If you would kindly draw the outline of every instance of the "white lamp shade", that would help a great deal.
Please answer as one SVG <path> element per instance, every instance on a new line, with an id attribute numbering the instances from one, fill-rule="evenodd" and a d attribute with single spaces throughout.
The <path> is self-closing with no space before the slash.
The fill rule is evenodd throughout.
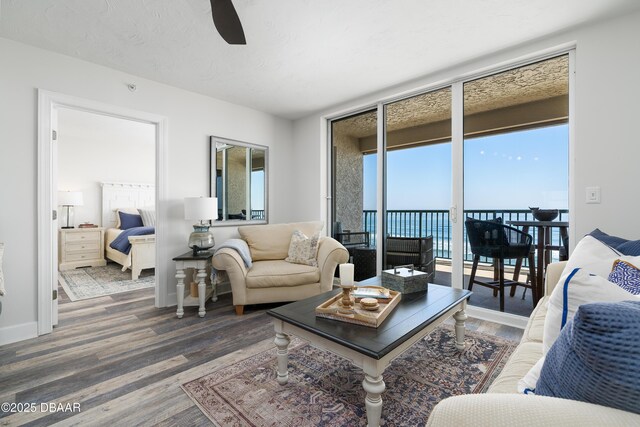
<path id="1" fill-rule="evenodd" d="M 83 206 L 83 193 L 80 191 L 58 191 L 58 205 L 63 206 Z"/>
<path id="2" fill-rule="evenodd" d="M 210 220 L 217 219 L 218 216 L 217 211 L 217 198 L 207 197 L 190 197 L 184 199 L 184 207 L 185 219 L 190 220 Z"/>

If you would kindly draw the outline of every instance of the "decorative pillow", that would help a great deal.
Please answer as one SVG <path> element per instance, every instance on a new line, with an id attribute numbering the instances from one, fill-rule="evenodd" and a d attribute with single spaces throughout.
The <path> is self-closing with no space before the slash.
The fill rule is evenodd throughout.
<path id="1" fill-rule="evenodd" d="M 636 296 L 614 283 L 610 282 L 602 277 L 591 274 L 584 269 L 577 268 L 561 278 L 559 283 L 550 295 L 548 309 L 544 324 L 543 339 L 543 356 L 547 353 L 559 335 L 562 329 L 574 315 L 580 305 L 598 302 L 617 302 L 627 300 L 633 300 L 640 301 L 640 296 Z"/>
<path id="2" fill-rule="evenodd" d="M 317 266 L 317 254 L 320 236 L 320 232 L 317 232 L 309 238 L 299 230 L 295 230 L 292 235 L 288 252 L 288 255 L 285 261 L 292 263 L 308 265 L 313 266 Z"/>
<path id="3" fill-rule="evenodd" d="M 597 229 L 588 234 L 620 252 L 620 253 L 624 255 L 635 256 L 640 256 L 640 240 L 630 240 L 622 238 L 615 236 L 611 236 Z"/>
<path id="4" fill-rule="evenodd" d="M 119 212 L 122 212 L 135 215 L 139 215 L 139 213 L 136 208 L 119 208 L 115 210 L 115 227 L 116 229 L 120 229 L 121 225 L 121 221 L 120 217 Z"/>
<path id="5" fill-rule="evenodd" d="M 143 222 L 141 216 L 138 214 L 131 214 L 120 211 L 118 211 L 120 222 L 120 230 L 124 230 L 136 227 L 143 227 Z"/>
<path id="6" fill-rule="evenodd" d="M 625 256 L 621 254 L 615 249 L 609 246 L 593 237 L 588 235 L 578 242 L 563 271 L 562 276 L 567 275 L 575 269 L 580 268 L 584 269 L 603 278 L 607 278 L 612 268 L 614 261 L 621 259 L 629 262 L 635 265 L 640 265 L 640 256 Z"/>
<path id="7" fill-rule="evenodd" d="M 155 210 L 151 209 L 138 209 L 138 211 L 141 217 L 143 225 L 146 227 L 155 227 L 156 225 L 156 215 Z"/>
<path id="8" fill-rule="evenodd" d="M 606 406 L 640 414 L 640 301 L 626 301 L 617 303 L 607 303 L 585 304 L 579 308 L 572 322 L 568 324 L 547 354 L 536 389 L 536 394 L 575 400 Z"/>
<path id="9" fill-rule="evenodd" d="M 522 379 L 518 381 L 517 388 L 519 393 L 528 394 L 536 394 L 536 388 L 540 373 L 545 360 L 545 356 L 542 356 L 538 361 L 528 372 Z"/>
<path id="10" fill-rule="evenodd" d="M 634 295 L 640 295 L 640 269 L 632 264 L 622 260 L 615 260 L 612 271 L 609 275 L 608 280 L 619 285 L 621 287 Z"/>

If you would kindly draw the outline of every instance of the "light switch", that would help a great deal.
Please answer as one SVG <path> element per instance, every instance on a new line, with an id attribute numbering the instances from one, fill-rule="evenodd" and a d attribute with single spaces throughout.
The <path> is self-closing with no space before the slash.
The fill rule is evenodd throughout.
<path id="1" fill-rule="evenodd" d="M 601 203 L 601 191 L 600 187 L 586 187 L 586 203 L 591 204 L 597 204 Z"/>

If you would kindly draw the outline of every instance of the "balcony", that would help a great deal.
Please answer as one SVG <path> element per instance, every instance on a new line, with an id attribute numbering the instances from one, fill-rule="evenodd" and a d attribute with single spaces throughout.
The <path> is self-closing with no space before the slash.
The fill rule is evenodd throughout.
<path id="1" fill-rule="evenodd" d="M 434 248 L 434 256 L 436 260 L 436 274 L 435 283 L 451 286 L 451 264 L 452 236 L 448 210 L 388 210 L 386 219 L 387 235 L 399 237 L 420 237 L 433 236 Z M 534 220 L 529 209 L 501 209 L 499 210 L 464 210 L 464 217 L 470 217 L 483 220 L 493 220 L 501 216 L 504 222 L 515 221 Z M 526 293 L 523 300 L 523 288 L 519 288 L 516 296 L 507 299 L 505 312 L 526 316 L 531 313 L 533 306 L 530 292 Z M 474 289 L 474 296 L 471 300 L 471 304 L 485 308 L 496 309 L 498 305 L 497 298 L 493 297 L 491 290 L 478 286 Z M 372 246 L 377 246 L 376 238 L 377 224 L 377 210 L 363 210 L 363 225 L 364 231 L 369 233 Z M 468 283 L 471 264 L 473 258 L 465 231 L 464 234 L 465 288 Z M 487 277 L 493 277 L 493 270 L 489 260 L 481 258 L 481 265 L 478 274 Z M 553 228 L 551 234 L 551 245 L 561 246 L 561 241 L 559 229 Z M 515 265 L 515 260 L 506 260 L 506 274 L 512 273 Z M 557 221 L 568 221 L 568 210 L 561 210 Z M 533 228 L 529 231 L 533 238 L 533 244 L 536 245 L 538 240 L 537 229 Z M 552 252 L 552 261 L 558 261 L 558 252 Z M 520 281 L 524 280 L 525 268 L 521 272 Z"/>

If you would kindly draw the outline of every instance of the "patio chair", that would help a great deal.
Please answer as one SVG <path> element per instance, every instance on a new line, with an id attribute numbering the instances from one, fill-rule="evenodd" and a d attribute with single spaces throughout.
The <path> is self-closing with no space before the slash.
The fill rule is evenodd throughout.
<path id="1" fill-rule="evenodd" d="M 386 270 L 401 265 L 413 264 L 416 269 L 429 274 L 429 281 L 432 282 L 435 275 L 435 262 L 433 254 L 433 236 L 421 237 L 392 237 L 390 236 L 386 238 Z"/>
<path id="2" fill-rule="evenodd" d="M 502 224 L 501 220 L 491 221 L 485 221 L 467 218 L 465 225 L 469 242 L 473 256 L 473 264 L 468 286 L 470 291 L 475 283 L 493 289 L 495 297 L 499 292 L 500 302 L 500 311 L 504 311 L 504 287 L 521 286 L 532 289 L 534 305 L 537 300 L 536 286 L 532 283 L 536 278 L 532 248 L 532 236 L 512 227 Z M 521 260 L 527 257 L 529 266 L 529 275 L 531 282 L 519 282 L 516 270 L 512 281 L 504 278 L 504 261 L 511 259 Z M 477 268 L 481 257 L 492 259 L 497 270 L 497 277 L 490 279 L 476 278 Z"/>

